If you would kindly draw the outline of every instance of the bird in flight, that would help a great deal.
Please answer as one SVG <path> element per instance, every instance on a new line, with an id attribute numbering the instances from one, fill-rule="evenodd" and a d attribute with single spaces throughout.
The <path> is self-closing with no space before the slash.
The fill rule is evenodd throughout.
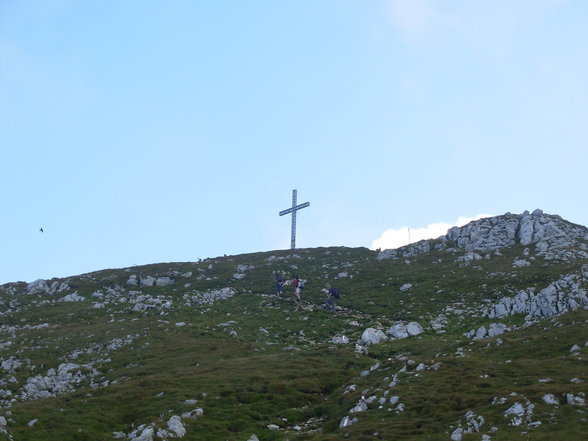
<path id="1" fill-rule="evenodd" d="M 42 233 L 44 232 L 44 231 L 42 227 L 38 230 Z"/>

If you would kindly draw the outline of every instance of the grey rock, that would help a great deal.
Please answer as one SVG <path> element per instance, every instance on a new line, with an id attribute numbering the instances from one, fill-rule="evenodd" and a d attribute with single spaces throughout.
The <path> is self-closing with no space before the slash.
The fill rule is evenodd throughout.
<path id="1" fill-rule="evenodd" d="M 181 417 L 177 415 L 172 415 L 167 422 L 167 424 L 169 431 L 174 433 L 176 437 L 181 438 L 179 437 L 184 437 L 186 434 L 186 430 L 182 422 L 182 421 Z"/>
<path id="2" fill-rule="evenodd" d="M 131 441 L 153 441 L 154 434 L 155 436 L 154 429 L 151 427 L 147 427 L 142 430 L 141 433 L 131 438 L 129 435 L 129 437 Z"/>
<path id="3" fill-rule="evenodd" d="M 381 331 L 374 328 L 367 328 L 362 334 L 361 339 L 361 343 L 367 346 L 374 344 L 378 344 L 388 339 L 387 338 L 386 335 Z"/>
<path id="4" fill-rule="evenodd" d="M 187 419 L 193 419 L 204 415 L 204 412 L 202 408 L 196 408 L 191 411 L 185 412 L 181 415 L 182 418 Z M 188 401 L 192 401 L 196 402 L 196 400 L 186 400 Z"/>
<path id="5" fill-rule="evenodd" d="M 548 404 L 555 405 L 559 405 L 559 400 L 552 394 L 545 394 L 542 398 L 545 403 Z"/>
<path id="6" fill-rule="evenodd" d="M 406 330 L 409 336 L 415 336 L 420 334 L 423 333 L 423 329 L 420 324 L 417 324 L 419 323 L 412 321 L 414 322 L 409 322 L 406 327 Z"/>
<path id="7" fill-rule="evenodd" d="M 155 285 L 156 280 L 154 277 L 150 276 L 147 276 L 140 279 L 140 286 L 147 287 L 151 287 Z"/>
<path id="8" fill-rule="evenodd" d="M 340 422 L 339 427 L 340 428 L 342 428 L 350 426 L 358 422 L 358 419 L 354 417 L 355 418 L 350 418 L 349 416 L 345 416 L 345 418 L 344 416 Z"/>
<path id="9" fill-rule="evenodd" d="M 521 291 L 516 296 L 502 298 L 499 302 L 490 307 L 488 314 L 488 318 L 497 318 L 504 317 L 515 314 L 527 314 L 531 317 L 542 318 L 546 318 L 583 307 L 588 306 L 588 297 L 583 286 L 588 280 L 584 274 L 571 274 L 564 276 L 557 281 L 552 283 L 538 292 L 533 288 Z"/>
<path id="10" fill-rule="evenodd" d="M 77 291 L 76 292 L 69 294 L 59 299 L 59 301 L 64 302 L 74 302 L 85 301 L 86 299 L 78 294 Z"/>
<path id="11" fill-rule="evenodd" d="M 570 393 L 569 393 L 567 394 L 566 395 L 566 401 L 568 405 L 574 405 L 585 406 L 585 399 L 579 395 L 577 396 L 574 395 Z"/>
<path id="12" fill-rule="evenodd" d="M 393 338 L 400 339 L 407 338 L 409 335 L 407 331 L 406 326 L 401 323 L 392 326 L 388 331 L 388 332 Z"/>
<path id="13" fill-rule="evenodd" d="M 161 287 L 170 286 L 174 284 L 175 282 L 175 280 L 171 278 L 166 276 L 167 277 L 158 277 L 155 281 L 155 285 Z"/>
<path id="14" fill-rule="evenodd" d="M 337 344 L 349 344 L 349 338 L 344 335 L 342 336 L 336 336 L 331 339 L 332 343 Z"/>
<path id="15" fill-rule="evenodd" d="M 363 412 L 368 410 L 368 406 L 363 397 L 358 402 L 353 408 L 349 410 L 349 413 L 356 413 Z"/>

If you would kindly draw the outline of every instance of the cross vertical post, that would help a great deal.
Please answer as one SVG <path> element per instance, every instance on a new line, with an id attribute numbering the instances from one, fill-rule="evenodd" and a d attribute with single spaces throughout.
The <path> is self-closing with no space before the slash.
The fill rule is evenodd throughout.
<path id="1" fill-rule="evenodd" d="M 296 214 L 298 210 L 308 207 L 311 204 L 308 202 L 302 203 L 304 204 L 297 205 L 297 191 L 295 188 L 292 192 L 292 204 L 291 208 L 279 212 L 280 217 L 287 214 L 292 214 L 291 229 L 291 249 L 295 249 L 296 229 Z"/>

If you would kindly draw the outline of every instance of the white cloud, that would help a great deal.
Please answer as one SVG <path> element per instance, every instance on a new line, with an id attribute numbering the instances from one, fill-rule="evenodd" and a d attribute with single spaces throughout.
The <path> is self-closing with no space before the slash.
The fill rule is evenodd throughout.
<path id="1" fill-rule="evenodd" d="M 480 214 L 470 218 L 466 217 L 459 217 L 454 224 L 443 222 L 434 224 L 430 224 L 426 227 L 417 228 L 401 227 L 397 229 L 388 229 L 377 239 L 372 242 L 370 249 L 393 249 L 426 239 L 434 239 L 446 234 L 447 230 L 455 226 L 461 227 L 472 221 L 487 217 L 491 217 L 493 215 L 485 214 Z"/>

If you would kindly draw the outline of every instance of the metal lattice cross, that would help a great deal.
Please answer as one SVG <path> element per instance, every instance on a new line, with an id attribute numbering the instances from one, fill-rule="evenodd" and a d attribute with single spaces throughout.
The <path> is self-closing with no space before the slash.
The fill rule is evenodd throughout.
<path id="1" fill-rule="evenodd" d="M 295 188 L 292 192 L 292 207 L 288 209 L 279 212 L 280 217 L 281 216 L 292 213 L 291 239 L 291 249 L 295 249 L 296 229 L 296 214 L 298 210 L 308 207 L 311 204 L 308 202 L 302 203 L 304 204 L 297 205 L 297 191 Z"/>

